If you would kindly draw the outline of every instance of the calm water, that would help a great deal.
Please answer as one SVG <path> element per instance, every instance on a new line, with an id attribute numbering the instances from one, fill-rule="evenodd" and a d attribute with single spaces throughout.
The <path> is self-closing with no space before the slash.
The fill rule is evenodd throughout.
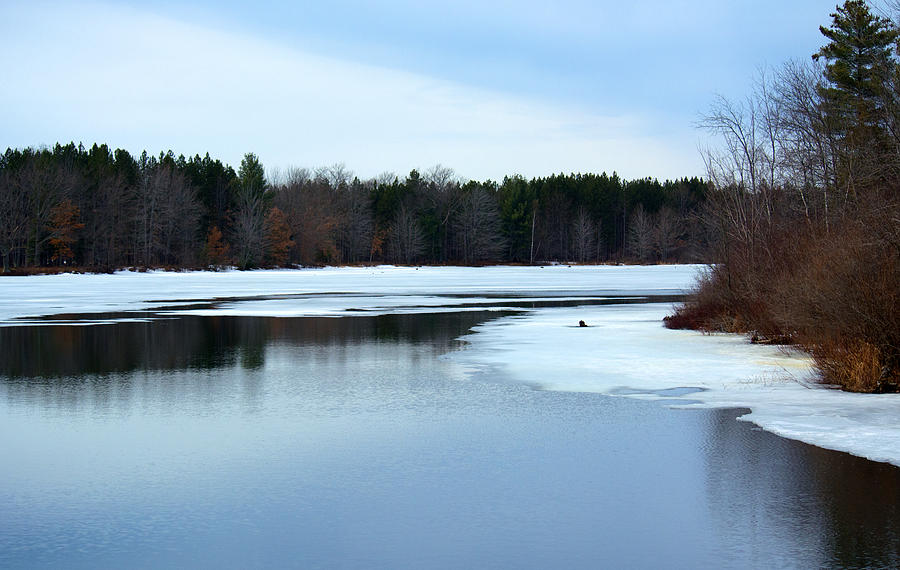
<path id="1" fill-rule="evenodd" d="M 0 567 L 461 568 L 738 567 L 900 566 L 900 469 L 778 438 L 734 419 L 741 410 L 671 410 L 661 404 L 589 394 L 542 392 L 491 377 L 467 378 L 440 354 L 461 348 L 454 339 L 495 312 L 324 319 L 185 318 L 107 325 L 0 328 Z"/>

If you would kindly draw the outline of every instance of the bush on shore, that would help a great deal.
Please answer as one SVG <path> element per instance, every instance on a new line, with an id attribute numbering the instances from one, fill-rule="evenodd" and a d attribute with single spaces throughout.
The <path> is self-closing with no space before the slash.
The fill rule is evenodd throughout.
<path id="1" fill-rule="evenodd" d="M 826 228 L 820 226 L 800 229 L 791 239 L 774 238 L 759 244 L 757 251 L 728 257 L 741 262 L 713 266 L 699 279 L 693 297 L 665 320 L 666 327 L 749 334 L 756 342 L 795 343 L 812 356 L 823 382 L 849 391 L 879 393 L 900 391 L 900 206 L 886 197 Z"/>

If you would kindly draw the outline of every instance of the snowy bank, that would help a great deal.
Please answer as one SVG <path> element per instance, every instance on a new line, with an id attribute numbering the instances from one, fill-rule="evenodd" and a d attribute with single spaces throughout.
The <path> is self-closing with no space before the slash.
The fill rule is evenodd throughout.
<path id="1" fill-rule="evenodd" d="M 705 335 L 691 331 L 676 331 L 663 328 L 660 320 L 673 309 L 669 304 L 656 303 L 639 305 L 597 306 L 535 310 L 525 314 L 501 318 L 476 327 L 465 339 L 469 348 L 449 356 L 474 374 L 483 373 L 510 381 L 522 382 L 546 390 L 581 391 L 651 399 L 662 399 L 681 407 L 749 408 L 751 412 L 739 418 L 786 437 L 900 466 L 900 398 L 896 395 L 867 395 L 842 392 L 815 384 L 810 359 L 779 347 L 754 345 L 739 335 Z M 588 322 L 588 328 L 577 327 L 579 319 Z"/>

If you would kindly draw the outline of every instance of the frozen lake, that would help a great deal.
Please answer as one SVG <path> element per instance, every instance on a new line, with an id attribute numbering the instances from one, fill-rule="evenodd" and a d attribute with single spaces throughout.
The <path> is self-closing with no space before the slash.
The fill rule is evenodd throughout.
<path id="1" fill-rule="evenodd" d="M 0 458 L 0 567 L 407 567 L 613 567 L 896 566 L 900 561 L 900 469 L 776 436 L 736 417 L 743 416 L 774 431 L 821 425 L 845 434 L 858 455 L 882 453 L 863 436 L 866 423 L 886 421 L 896 400 L 863 400 L 809 386 L 805 360 L 731 338 L 662 330 L 658 320 L 697 268 L 547 268 L 451 268 L 336 270 L 207 274 L 127 274 L 0 279 Z"/>

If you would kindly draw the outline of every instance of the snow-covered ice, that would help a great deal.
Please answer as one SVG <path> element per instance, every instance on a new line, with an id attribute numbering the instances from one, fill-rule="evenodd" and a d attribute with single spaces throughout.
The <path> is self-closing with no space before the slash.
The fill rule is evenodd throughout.
<path id="1" fill-rule="evenodd" d="M 775 347 L 752 345 L 743 337 L 666 330 L 660 319 L 672 309 L 667 303 L 531 309 L 485 323 L 466 336 L 467 348 L 447 356 L 473 374 L 487 370 L 496 377 L 549 390 L 586 391 L 641 398 L 660 398 L 684 407 L 738 407 L 752 410 L 742 418 L 782 436 L 900 466 L 900 398 L 896 395 L 859 395 L 832 390 L 815 384 L 808 358 Z M 120 272 L 110 275 L 65 275 L 0 278 L 0 327 L 32 323 L 28 318 L 51 315 L 97 313 L 97 318 L 76 323 L 112 323 L 108 313 L 153 310 L 176 314 L 290 316 L 342 316 L 468 310 L 499 309 L 511 301 L 570 300 L 680 294 L 693 285 L 699 266 L 608 267 L 555 265 L 542 267 L 401 267 L 332 268 L 285 271 L 149 273 Z M 114 316 L 112 320 L 142 318 L 137 315 Z M 585 320 L 590 327 L 577 327 L 578 320 Z"/>
<path id="2" fill-rule="evenodd" d="M 474 268 L 448 267 L 368 267 L 291 270 L 203 272 L 155 272 L 140 273 L 123 271 L 108 275 L 77 275 L 69 274 L 22 277 L 0 277 L 0 326 L 14 319 L 68 313 L 110 313 L 189 305 L 215 299 L 245 299 L 239 305 L 225 301 L 215 314 L 287 316 L 346 316 L 350 311 L 421 312 L 418 307 L 468 304 L 478 300 L 458 298 L 464 296 L 520 297 L 522 301 L 551 296 L 592 296 L 680 294 L 691 285 L 699 266 L 630 266 L 610 267 L 549 265 L 542 268 L 509 266 Z M 193 314 L 210 314 L 207 309 L 199 309 Z"/>
<path id="3" fill-rule="evenodd" d="M 739 335 L 706 335 L 691 331 L 671 331 L 661 326 L 661 319 L 672 310 L 671 304 L 651 304 L 542 309 L 494 320 L 478 326 L 464 338 L 470 346 L 449 356 L 475 373 L 485 370 L 493 376 L 549 390 L 582 391 L 650 399 L 662 399 L 681 407 L 750 408 L 750 412 L 740 418 L 782 436 L 900 466 L 900 396 L 851 394 L 816 384 L 809 358 L 779 347 L 754 345 Z M 577 327 L 578 320 L 586 320 L 588 328 Z"/>

